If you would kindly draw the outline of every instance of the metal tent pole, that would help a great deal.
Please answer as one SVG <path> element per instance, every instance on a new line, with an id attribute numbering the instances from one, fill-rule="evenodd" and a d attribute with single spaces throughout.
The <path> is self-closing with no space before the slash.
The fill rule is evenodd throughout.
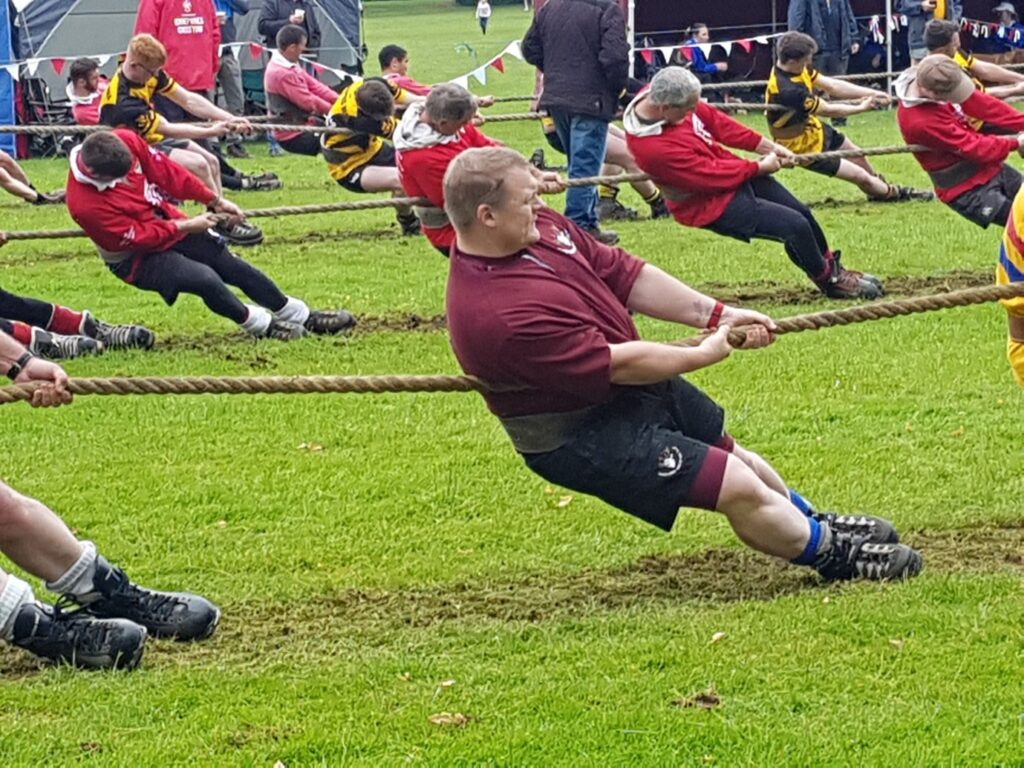
<path id="1" fill-rule="evenodd" d="M 886 27 L 887 73 L 893 72 L 893 46 L 892 21 L 893 13 L 892 0 L 886 0 L 885 6 L 886 10 Z M 887 93 L 892 93 L 892 77 L 890 73 L 887 77 Z"/>

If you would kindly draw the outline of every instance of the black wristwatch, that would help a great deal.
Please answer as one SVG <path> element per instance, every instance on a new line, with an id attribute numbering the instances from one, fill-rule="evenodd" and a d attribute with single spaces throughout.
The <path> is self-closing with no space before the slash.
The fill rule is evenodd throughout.
<path id="1" fill-rule="evenodd" d="M 16 379 L 27 365 L 35 356 L 32 352 L 26 351 L 14 362 L 5 375 L 12 381 Z"/>

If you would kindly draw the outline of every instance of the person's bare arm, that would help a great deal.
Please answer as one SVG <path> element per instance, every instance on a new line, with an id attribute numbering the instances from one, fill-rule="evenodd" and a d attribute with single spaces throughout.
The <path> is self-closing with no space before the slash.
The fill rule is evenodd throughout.
<path id="1" fill-rule="evenodd" d="M 985 83 L 1004 85 L 1019 83 L 1024 83 L 1024 73 L 1010 70 L 990 62 L 975 59 L 970 69 L 971 75 Z"/>
<path id="2" fill-rule="evenodd" d="M 721 326 L 716 332 L 706 337 L 700 345 L 695 347 L 678 347 L 655 342 L 635 341 L 609 345 L 611 356 L 611 380 L 614 384 L 640 386 L 664 381 L 675 376 L 712 365 L 728 357 L 733 350 L 728 340 L 729 326 Z"/>
<path id="3" fill-rule="evenodd" d="M 838 99 L 858 99 L 869 96 L 888 102 L 889 98 L 886 94 L 878 90 L 858 85 L 851 82 L 825 76 L 819 74 L 816 80 L 816 86 L 833 98 Z"/>

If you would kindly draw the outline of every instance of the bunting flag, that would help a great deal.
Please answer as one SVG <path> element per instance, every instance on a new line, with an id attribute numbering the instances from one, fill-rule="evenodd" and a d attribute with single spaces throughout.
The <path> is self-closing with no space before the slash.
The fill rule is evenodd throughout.
<path id="1" fill-rule="evenodd" d="M 512 41 L 506 45 L 502 51 L 471 72 L 449 80 L 449 81 L 468 89 L 470 77 L 475 79 L 480 83 L 486 86 L 486 69 L 493 68 L 504 74 L 505 70 L 504 56 L 509 55 L 523 61 L 523 57 L 520 41 Z"/>
<path id="2" fill-rule="evenodd" d="M 26 65 L 29 76 L 33 77 L 37 74 L 38 68 L 43 59 L 41 58 L 32 58 L 25 61 Z"/>
<path id="3" fill-rule="evenodd" d="M 710 55 L 712 48 L 716 46 L 723 48 L 727 56 L 731 54 L 734 45 L 740 46 L 746 53 L 750 53 L 754 43 L 763 44 L 768 44 L 771 39 L 781 37 L 782 33 L 757 36 L 756 37 L 706 43 L 693 43 L 674 46 L 659 46 L 638 47 L 634 49 L 647 60 L 645 52 L 660 52 L 668 60 L 674 51 L 678 50 L 687 60 L 692 60 L 692 55 L 688 51 L 695 48 L 700 49 L 706 57 Z"/>
<path id="4" fill-rule="evenodd" d="M 737 43 L 748 55 L 752 50 L 753 46 L 753 42 L 750 40 L 738 40 Z"/>
<path id="5" fill-rule="evenodd" d="M 653 65 L 654 61 L 654 52 L 648 49 L 644 49 L 640 51 L 641 56 L 647 65 Z"/>
<path id="6" fill-rule="evenodd" d="M 249 52 L 253 59 L 260 59 L 262 55 L 264 48 L 263 46 L 257 43 L 249 43 Z"/>
<path id="7" fill-rule="evenodd" d="M 663 57 L 665 62 L 669 62 L 670 61 L 675 49 L 669 45 L 668 47 L 664 47 L 657 49 Z"/>
<path id="8" fill-rule="evenodd" d="M 688 47 L 684 47 L 679 49 L 683 57 L 688 60 L 692 62 L 693 58 L 693 52 L 692 48 Z"/>
<path id="9" fill-rule="evenodd" d="M 63 70 L 65 65 L 65 59 L 63 58 L 56 57 L 51 59 L 51 63 L 57 75 L 62 75 Z"/>

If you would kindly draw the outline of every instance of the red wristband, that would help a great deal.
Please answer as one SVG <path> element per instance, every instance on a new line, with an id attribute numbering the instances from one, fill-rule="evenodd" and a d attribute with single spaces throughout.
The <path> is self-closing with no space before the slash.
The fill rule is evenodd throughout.
<path id="1" fill-rule="evenodd" d="M 706 325 L 706 329 L 713 330 L 717 328 L 720 322 L 725 306 L 721 301 L 716 301 L 715 305 L 713 309 Z"/>

